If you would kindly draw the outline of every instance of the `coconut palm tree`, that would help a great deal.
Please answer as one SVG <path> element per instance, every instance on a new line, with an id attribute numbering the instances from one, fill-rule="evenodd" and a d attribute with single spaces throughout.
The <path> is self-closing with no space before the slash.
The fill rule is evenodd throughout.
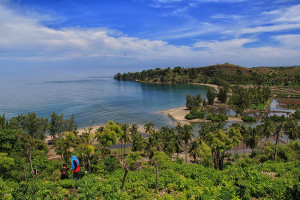
<path id="1" fill-rule="evenodd" d="M 254 157 L 255 149 L 258 145 L 260 141 L 261 137 L 261 135 L 259 130 L 260 129 L 256 127 L 252 128 L 250 127 L 246 129 L 243 130 L 245 130 L 243 134 L 243 141 L 248 148 L 249 146 L 252 150 L 252 152 L 251 156 Z"/>
<path id="2" fill-rule="evenodd" d="M 199 142 L 197 140 L 193 140 L 191 144 L 188 153 L 189 151 L 189 155 L 193 157 L 195 163 L 198 156 L 199 158 Z"/>
<path id="3" fill-rule="evenodd" d="M 261 132 L 262 132 L 262 136 L 263 136 L 267 139 L 268 139 L 273 135 L 274 129 L 274 125 L 272 121 L 269 117 L 265 117 L 264 119 L 263 117 L 263 122 L 260 126 Z"/>
<path id="4" fill-rule="evenodd" d="M 188 144 L 190 140 L 191 142 L 191 140 L 194 136 L 193 131 L 193 127 L 190 125 L 185 124 L 182 128 L 178 129 L 180 130 L 181 139 L 184 143 L 185 147 L 184 145 L 185 155 L 185 161 L 187 164 Z"/>
<path id="5" fill-rule="evenodd" d="M 121 130 L 122 128 L 123 134 L 121 136 L 121 140 L 124 145 L 124 149 L 123 156 L 125 153 L 125 145 L 130 142 L 131 142 L 131 139 L 129 129 L 129 125 L 126 123 L 125 123 L 121 125 Z M 122 149 L 122 146 L 121 147 Z"/>
<path id="6" fill-rule="evenodd" d="M 152 159 L 154 155 L 157 150 L 157 140 L 152 136 L 150 136 L 147 140 L 146 138 L 145 152 L 147 156 L 148 156 L 150 160 L 150 164 L 152 163 Z"/>
<path id="7" fill-rule="evenodd" d="M 176 140 L 175 129 L 167 127 L 162 127 L 161 131 L 160 129 L 161 134 L 162 144 L 162 148 L 166 153 L 167 155 L 172 156 L 176 149 Z"/>
<path id="8" fill-rule="evenodd" d="M 296 121 L 291 118 L 287 118 L 286 123 L 284 125 L 284 131 L 287 136 L 288 134 L 288 138 L 291 140 L 295 140 L 299 138 L 300 138 L 300 127 L 297 123 Z"/>
<path id="9" fill-rule="evenodd" d="M 150 121 L 144 125 L 145 132 L 150 135 L 155 131 L 155 125 Z"/>

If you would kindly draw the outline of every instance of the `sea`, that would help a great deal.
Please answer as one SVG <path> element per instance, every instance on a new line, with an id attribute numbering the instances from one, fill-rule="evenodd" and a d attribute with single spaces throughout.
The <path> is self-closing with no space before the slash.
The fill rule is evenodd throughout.
<path id="1" fill-rule="evenodd" d="M 131 81 L 119 81 L 115 80 L 111 77 L 78 77 L 74 78 L 66 78 L 62 80 L 8 80 L 0 82 L 0 113 L 9 118 L 24 114 L 35 112 L 38 116 L 49 117 L 54 111 L 58 114 L 63 113 L 65 117 L 70 117 L 73 113 L 79 128 L 85 126 L 102 124 L 112 120 L 119 123 L 126 123 L 143 125 L 149 121 L 153 122 L 158 129 L 164 126 L 173 126 L 174 122 L 169 118 L 163 115 L 162 111 L 168 109 L 184 106 L 186 94 L 196 95 L 201 94 L 205 98 L 208 87 L 199 85 L 159 84 L 140 83 Z"/>

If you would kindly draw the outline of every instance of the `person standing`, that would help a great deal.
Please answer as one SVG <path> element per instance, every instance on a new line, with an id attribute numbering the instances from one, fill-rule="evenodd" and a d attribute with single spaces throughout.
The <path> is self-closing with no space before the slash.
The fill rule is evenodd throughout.
<path id="1" fill-rule="evenodd" d="M 73 172 L 73 178 L 77 181 L 79 176 L 80 168 L 80 163 L 78 159 L 74 154 L 72 157 L 71 164 L 71 165 Z"/>

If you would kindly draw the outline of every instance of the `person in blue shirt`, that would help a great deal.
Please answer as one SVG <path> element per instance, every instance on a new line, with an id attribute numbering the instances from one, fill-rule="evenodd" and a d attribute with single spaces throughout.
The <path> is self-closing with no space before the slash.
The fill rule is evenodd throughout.
<path id="1" fill-rule="evenodd" d="M 73 178 L 77 181 L 79 176 L 78 174 L 80 171 L 80 163 L 78 159 L 74 154 L 72 157 L 71 164 L 71 165 L 73 172 Z"/>

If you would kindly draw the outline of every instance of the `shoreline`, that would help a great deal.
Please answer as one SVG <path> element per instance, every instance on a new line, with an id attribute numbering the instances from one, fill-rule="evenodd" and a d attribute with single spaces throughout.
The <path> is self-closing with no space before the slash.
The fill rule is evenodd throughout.
<path id="1" fill-rule="evenodd" d="M 179 107 L 166 110 L 163 110 L 162 113 L 166 116 L 170 118 L 176 122 L 176 123 L 180 123 L 182 125 L 186 124 L 190 125 L 192 123 L 208 123 L 212 122 L 211 120 L 201 119 L 197 119 L 189 120 L 185 119 L 185 117 L 188 113 L 189 115 L 190 110 L 188 110 L 184 105 L 183 107 Z M 241 118 L 233 117 L 228 117 L 228 120 L 225 121 L 228 121 L 243 122 Z"/>
<path id="2" fill-rule="evenodd" d="M 200 83 L 184 83 L 183 84 L 192 85 L 198 85 L 203 86 L 212 87 L 216 90 L 218 91 L 218 87 L 220 86 L 212 84 Z M 140 83 L 144 83 L 159 84 L 182 84 L 182 83 L 170 83 L 172 82 L 164 83 L 160 82 L 144 81 L 134 81 Z"/>

